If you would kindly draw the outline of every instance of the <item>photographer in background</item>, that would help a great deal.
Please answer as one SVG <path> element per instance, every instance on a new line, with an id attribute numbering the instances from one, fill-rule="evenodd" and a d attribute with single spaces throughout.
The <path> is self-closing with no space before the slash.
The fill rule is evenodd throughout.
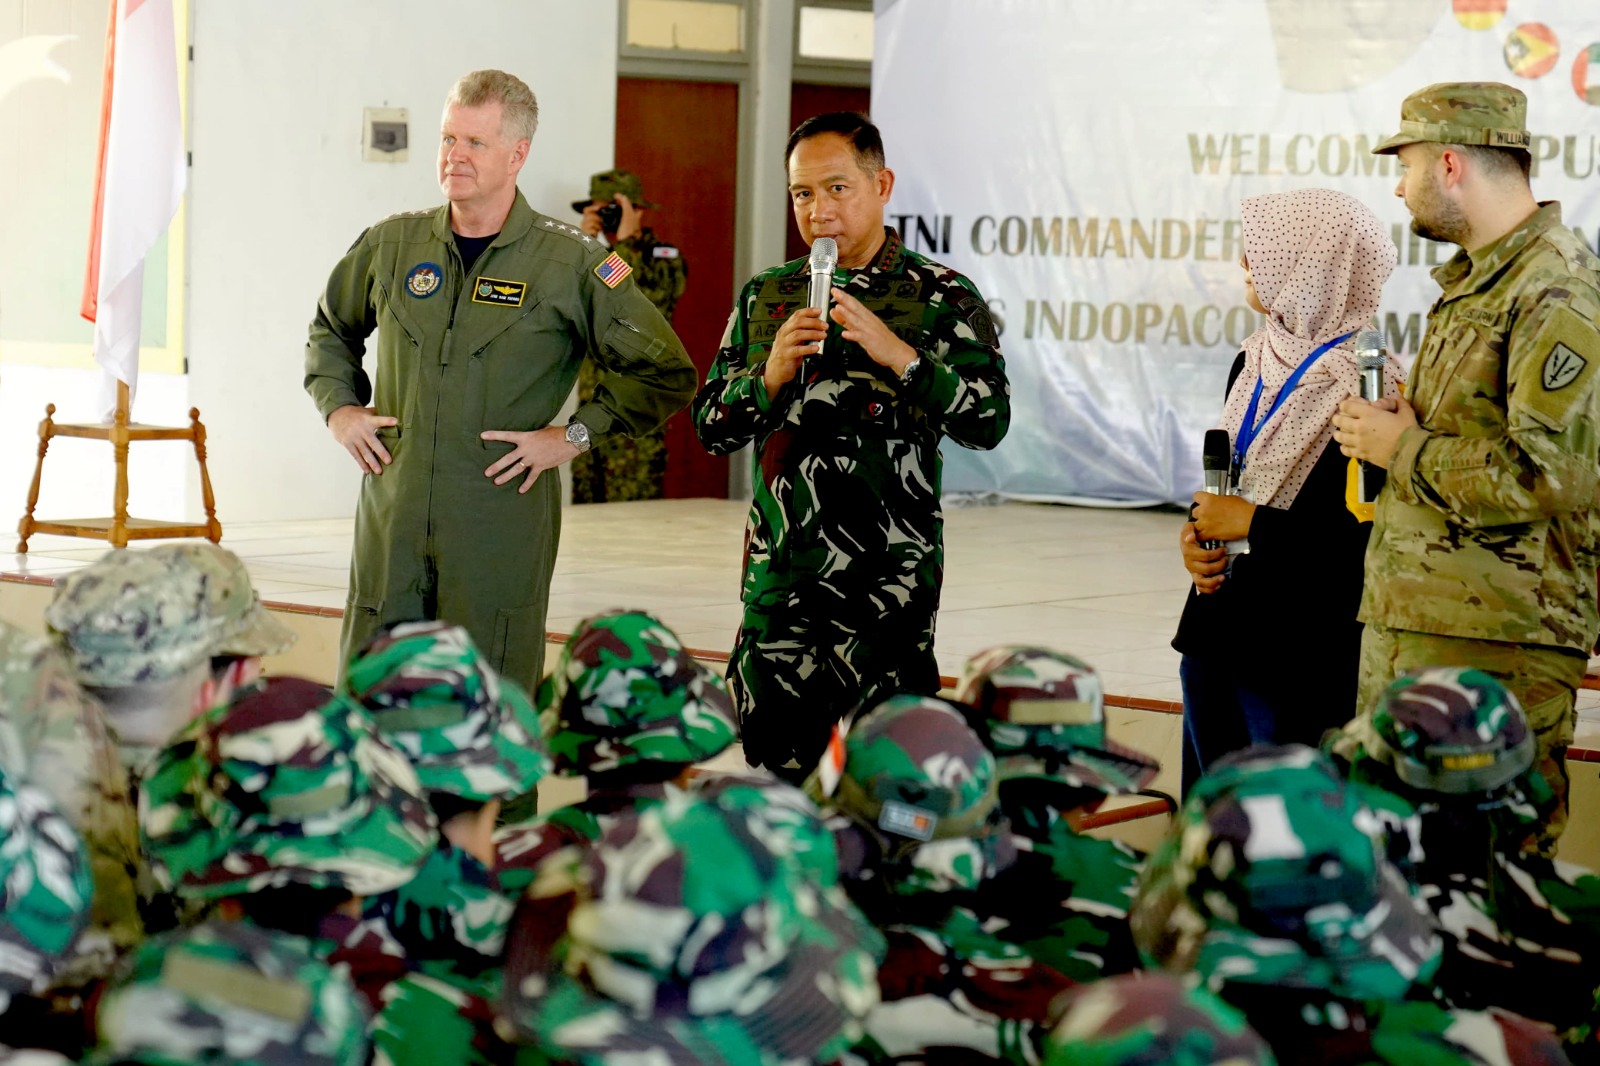
<path id="1" fill-rule="evenodd" d="M 640 179 L 631 172 L 615 168 L 592 176 L 589 201 L 574 201 L 572 207 L 583 214 L 579 227 L 588 236 L 604 239 L 631 268 L 636 285 L 670 323 L 676 303 L 686 290 L 687 266 L 677 247 L 660 240 L 643 222 L 644 211 L 659 206 L 644 199 Z M 666 456 L 665 427 L 637 438 L 623 439 L 614 435 L 575 459 L 572 468 L 572 503 L 583 503 L 662 498 Z M 600 370 L 587 361 L 579 372 L 579 404 L 591 400 Z"/>

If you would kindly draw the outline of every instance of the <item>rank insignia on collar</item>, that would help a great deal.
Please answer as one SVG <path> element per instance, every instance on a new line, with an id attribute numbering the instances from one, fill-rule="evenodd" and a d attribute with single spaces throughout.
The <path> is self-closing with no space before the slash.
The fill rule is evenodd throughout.
<path id="1" fill-rule="evenodd" d="M 471 301 L 476 303 L 515 307 L 521 307 L 527 291 L 527 282 L 480 277 L 474 287 Z"/>
<path id="2" fill-rule="evenodd" d="M 413 267 L 406 277 L 406 288 L 416 298 L 426 298 L 436 292 L 442 280 L 443 272 L 438 264 L 431 262 L 422 262 Z"/>

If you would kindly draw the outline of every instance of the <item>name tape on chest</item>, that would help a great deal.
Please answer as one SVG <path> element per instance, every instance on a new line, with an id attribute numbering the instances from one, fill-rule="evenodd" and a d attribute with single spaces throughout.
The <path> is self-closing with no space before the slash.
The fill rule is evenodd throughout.
<path id="1" fill-rule="evenodd" d="M 473 290 L 472 302 L 477 303 L 513 307 L 520 307 L 524 301 L 528 286 L 528 282 L 480 277 Z"/>

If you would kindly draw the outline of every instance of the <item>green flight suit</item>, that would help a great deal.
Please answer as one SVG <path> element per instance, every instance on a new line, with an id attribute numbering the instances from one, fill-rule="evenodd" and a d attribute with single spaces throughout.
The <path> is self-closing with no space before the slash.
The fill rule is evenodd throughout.
<path id="1" fill-rule="evenodd" d="M 549 583 L 559 540 L 560 479 L 548 471 L 523 495 L 520 477 L 497 487 L 483 472 L 508 446 L 480 439 L 482 430 L 535 431 L 555 419 L 587 356 L 607 372 L 577 415 L 596 442 L 617 431 L 632 436 L 649 431 L 689 402 L 696 373 L 670 326 L 628 276 L 617 277 L 608 248 L 573 227 L 533 211 L 519 192 L 500 233 L 466 275 L 453 240 L 449 206 L 391 217 L 366 230 L 334 269 L 310 327 L 304 384 L 325 419 L 340 406 L 368 404 L 400 424 L 378 431 L 394 462 L 380 475 L 364 475 L 356 517 L 350 589 L 341 638 L 341 668 L 383 623 L 440 617 L 466 627 L 496 670 L 531 689 L 541 677 Z M 364 339 L 378 331 L 376 390 L 362 367 Z"/>

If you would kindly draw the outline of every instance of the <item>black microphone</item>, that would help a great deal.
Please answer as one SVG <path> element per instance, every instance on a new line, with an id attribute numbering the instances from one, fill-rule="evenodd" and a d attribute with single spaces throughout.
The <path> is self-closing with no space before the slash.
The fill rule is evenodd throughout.
<path id="1" fill-rule="evenodd" d="M 1231 460 L 1231 442 L 1226 429 L 1216 428 L 1205 431 L 1202 456 L 1204 491 L 1216 495 L 1227 495 L 1231 490 L 1230 480 Z M 1201 541 L 1201 547 L 1210 551 L 1222 545 L 1220 541 Z"/>
<path id="2" fill-rule="evenodd" d="M 809 258 L 810 285 L 808 307 L 820 309 L 823 328 L 827 329 L 831 289 L 833 285 L 833 274 L 838 262 L 838 253 L 836 241 L 828 237 L 817 237 L 813 243 Z M 816 353 L 821 354 L 824 345 L 819 341 Z"/>
<path id="3" fill-rule="evenodd" d="M 1377 402 L 1383 397 L 1385 387 L 1384 374 L 1387 356 L 1381 331 L 1365 330 L 1358 335 L 1356 346 L 1356 359 L 1359 372 L 1360 398 L 1369 402 Z M 1357 499 L 1362 503 L 1374 503 L 1386 480 L 1386 470 L 1368 461 L 1362 461 L 1359 467 Z"/>

